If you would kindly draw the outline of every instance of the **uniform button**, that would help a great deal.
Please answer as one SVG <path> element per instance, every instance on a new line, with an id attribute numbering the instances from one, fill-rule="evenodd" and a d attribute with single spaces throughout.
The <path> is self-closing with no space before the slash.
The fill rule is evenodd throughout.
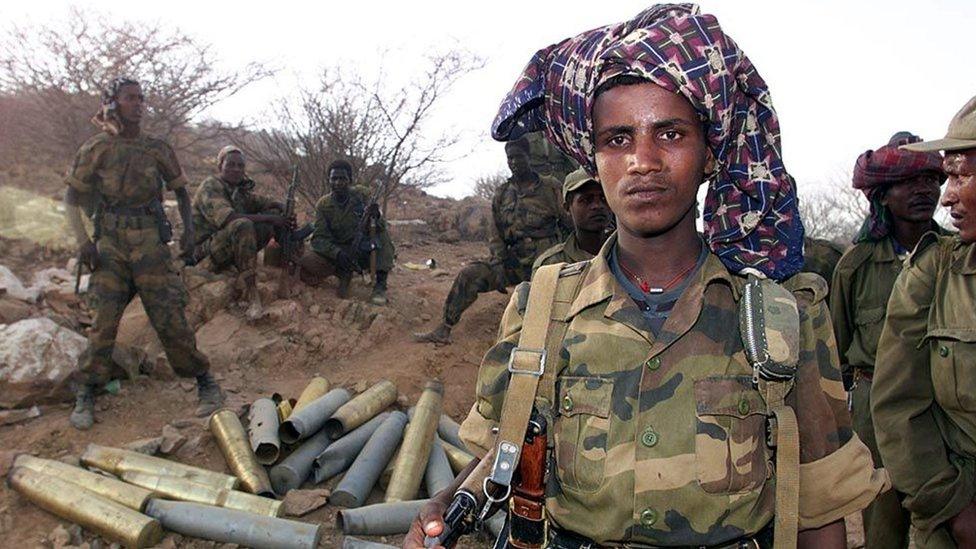
<path id="1" fill-rule="evenodd" d="M 563 404 L 563 409 L 568 412 L 572 410 L 573 408 L 573 401 L 570 395 L 567 394 L 563 399 L 562 406 Z"/>
<path id="2" fill-rule="evenodd" d="M 751 408 L 749 401 L 744 398 L 738 403 L 738 410 L 741 415 L 745 415 L 748 414 Z"/>
<path id="3" fill-rule="evenodd" d="M 645 363 L 645 365 L 648 369 L 653 371 L 659 369 L 661 364 L 661 360 L 660 357 L 653 357 L 655 358 L 648 359 Z"/>
<path id="4" fill-rule="evenodd" d="M 652 447 L 656 445 L 658 441 L 659 436 L 653 429 L 649 428 L 642 433 L 641 440 L 642 444 L 648 447 Z"/>
<path id="5" fill-rule="evenodd" d="M 641 512 L 640 519 L 642 526 L 651 526 L 655 524 L 657 520 L 658 516 L 657 512 L 653 509 L 647 508 Z"/>
<path id="6" fill-rule="evenodd" d="M 944 346 L 940 346 L 939 351 L 938 350 L 940 356 L 944 358 L 949 356 L 950 352 L 948 347 L 943 345 Z"/>

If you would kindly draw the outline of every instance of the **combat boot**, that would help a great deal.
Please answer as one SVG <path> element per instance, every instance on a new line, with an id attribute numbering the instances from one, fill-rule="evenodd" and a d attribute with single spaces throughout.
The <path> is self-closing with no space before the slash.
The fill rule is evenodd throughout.
<path id="1" fill-rule="evenodd" d="M 69 418 L 70 425 L 79 430 L 88 430 L 94 425 L 94 397 L 95 387 L 86 383 L 78 384 L 76 391 L 76 401 L 75 406 Z"/>
<path id="2" fill-rule="evenodd" d="M 199 403 L 196 413 L 196 417 L 204 417 L 208 416 L 220 408 L 224 401 L 224 395 L 221 389 L 210 373 L 208 372 L 196 377 Z"/>
<path id="3" fill-rule="evenodd" d="M 413 336 L 414 341 L 419 342 L 423 342 L 447 344 L 451 342 L 450 338 L 451 330 L 451 326 L 445 323 L 441 323 L 432 331 L 424 333 L 414 333 Z"/>
<path id="4" fill-rule="evenodd" d="M 341 299 L 345 299 L 349 297 L 350 291 L 351 280 L 352 278 L 351 274 L 339 276 L 339 283 L 336 291 L 337 297 Z"/>
<path id="5" fill-rule="evenodd" d="M 388 272 L 377 271 L 376 275 L 376 279 L 372 293 L 370 298 L 370 302 L 375 305 L 384 306 L 388 304 L 387 294 L 387 284 Z"/>

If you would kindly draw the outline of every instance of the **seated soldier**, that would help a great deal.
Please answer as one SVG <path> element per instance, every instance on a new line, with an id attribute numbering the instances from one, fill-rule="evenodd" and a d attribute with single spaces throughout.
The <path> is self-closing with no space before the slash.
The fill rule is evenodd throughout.
<path id="1" fill-rule="evenodd" d="M 311 250 L 299 260 L 300 276 L 305 283 L 315 286 L 334 274 L 339 280 L 337 295 L 341 298 L 348 298 L 350 283 L 354 272 L 360 272 L 370 269 L 371 254 L 375 251 L 376 269 L 374 287 L 369 302 L 378 305 L 387 305 L 387 280 L 394 261 L 394 248 L 377 203 L 368 204 L 369 200 L 360 190 L 351 188 L 352 166 L 346 160 L 336 160 L 329 165 L 329 179 L 331 193 L 321 198 L 316 205 L 316 217 L 310 245 Z M 368 225 L 373 223 L 373 231 L 369 231 Z M 368 217 L 368 224 L 363 223 L 364 217 Z"/>
<path id="2" fill-rule="evenodd" d="M 598 181 L 588 175 L 581 167 L 567 176 L 563 186 L 563 203 L 573 222 L 574 232 L 566 241 L 550 248 L 537 257 L 532 268 L 533 274 L 540 266 L 560 263 L 574 263 L 591 259 L 601 248 L 609 233 L 611 214 L 602 188 Z"/>
<path id="3" fill-rule="evenodd" d="M 263 310 L 256 286 L 256 253 L 264 248 L 275 233 L 280 237 L 289 229 L 294 229 L 294 219 L 287 219 L 281 215 L 284 210 L 284 206 L 254 192 L 255 182 L 247 176 L 245 155 L 238 147 L 226 146 L 219 152 L 217 159 L 218 175 L 208 177 L 197 190 L 192 201 L 194 223 L 197 233 L 194 257 L 200 267 L 217 272 L 233 266 L 238 271 L 243 287 L 243 300 L 246 304 L 248 319 L 260 318 Z"/>

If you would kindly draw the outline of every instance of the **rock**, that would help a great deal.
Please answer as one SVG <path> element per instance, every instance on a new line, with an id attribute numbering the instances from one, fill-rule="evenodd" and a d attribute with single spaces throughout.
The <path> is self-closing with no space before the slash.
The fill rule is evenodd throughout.
<path id="1" fill-rule="evenodd" d="M 40 296 L 40 292 L 33 288 L 29 289 L 25 287 L 18 277 L 6 266 L 0 265 L 0 292 L 18 300 L 30 303 L 35 303 Z"/>
<path id="2" fill-rule="evenodd" d="M 179 385 L 184 391 L 189 392 L 193 391 L 196 387 L 196 382 L 189 380 L 183 380 L 179 382 Z"/>
<path id="3" fill-rule="evenodd" d="M 203 448 L 209 441 L 211 437 L 208 430 L 189 439 L 181 448 L 183 455 L 194 456 L 202 452 Z"/>
<path id="4" fill-rule="evenodd" d="M 82 335 L 60 326 L 48 318 L 31 318 L 7 325 L 0 325 L 0 408 L 22 408 L 38 404 L 64 401 L 73 398 L 68 384 L 70 375 L 77 369 L 78 360 L 87 345 L 87 340 Z"/>
<path id="5" fill-rule="evenodd" d="M 319 313 L 321 309 L 320 305 L 316 304 L 315 304 L 311 306 L 309 310 L 309 314 L 313 316 L 318 316 Z"/>
<path id="6" fill-rule="evenodd" d="M 48 540 L 53 548 L 54 549 L 62 549 L 71 544 L 71 535 L 64 525 L 58 525 L 48 536 Z"/>
<path id="7" fill-rule="evenodd" d="M 186 418 L 172 421 L 169 425 L 176 429 L 181 429 L 190 427 L 203 425 L 206 422 L 202 419 L 194 418 Z"/>
<path id="8" fill-rule="evenodd" d="M 25 302 L 5 296 L 0 296 L 0 324 L 12 324 L 18 321 L 22 320 L 31 316 L 31 307 Z"/>
<path id="9" fill-rule="evenodd" d="M 326 505 L 331 492 L 327 489 L 293 489 L 288 492 L 284 499 L 283 504 L 285 514 L 291 516 L 302 516 Z"/>
<path id="10" fill-rule="evenodd" d="M 29 409 L 24 409 L 6 410 L 0 411 L 0 426 L 14 424 L 41 416 L 41 412 L 39 407 L 35 405 Z"/>
<path id="11" fill-rule="evenodd" d="M 159 447 L 159 451 L 164 455 L 168 455 L 176 453 L 187 441 L 187 437 L 183 435 L 180 431 L 171 425 L 165 425 L 162 430 L 162 440 Z"/>
<path id="12" fill-rule="evenodd" d="M 0 452 L 0 477 L 5 477 L 12 467 L 13 462 L 17 455 L 24 453 L 19 450 L 5 450 Z"/>
<path id="13" fill-rule="evenodd" d="M 420 315 L 420 319 L 424 322 L 428 322 L 432 320 L 432 315 L 428 313 L 423 313 Z"/>
<path id="14" fill-rule="evenodd" d="M 438 238 L 439 242 L 447 243 L 451 244 L 456 243 L 460 240 L 461 236 L 460 232 L 455 229 L 449 229 L 449 230 L 439 233 Z"/>
<path id="15" fill-rule="evenodd" d="M 141 439 L 126 444 L 122 447 L 128 450 L 150 455 L 154 455 L 158 453 L 163 441 L 163 437 L 154 437 Z"/>
<path id="16" fill-rule="evenodd" d="M 116 344 L 113 350 L 112 358 L 115 365 L 125 372 L 129 379 L 135 379 L 139 374 L 151 372 L 154 368 L 150 362 L 147 353 L 143 350 L 133 346 L 124 344 Z"/>
<path id="17" fill-rule="evenodd" d="M 281 324 L 290 323 L 302 317 L 302 313 L 300 305 L 294 300 L 283 299 L 274 302 L 267 306 L 266 311 L 268 320 L 273 324 Z"/>

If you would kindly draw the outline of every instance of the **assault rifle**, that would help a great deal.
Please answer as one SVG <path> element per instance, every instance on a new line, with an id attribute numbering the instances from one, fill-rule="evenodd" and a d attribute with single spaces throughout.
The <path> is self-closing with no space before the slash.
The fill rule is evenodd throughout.
<path id="1" fill-rule="evenodd" d="M 296 257 L 297 243 L 294 238 L 294 234 L 296 231 L 289 228 L 281 230 L 282 238 L 281 246 L 283 265 L 286 270 L 293 271 L 296 263 Z M 295 195 L 298 182 L 298 166 L 294 165 L 291 181 L 287 189 L 284 211 L 282 215 L 286 220 L 290 220 L 294 216 L 295 208 Z"/>
<path id="2" fill-rule="evenodd" d="M 377 253 L 378 245 L 375 240 L 376 233 L 377 229 L 375 220 L 371 218 L 370 211 L 373 206 L 376 205 L 385 188 L 385 184 L 379 183 L 373 191 L 364 207 L 352 244 L 352 252 L 357 258 L 363 244 L 363 239 L 368 237 L 369 264 L 371 280 L 375 281 L 376 277 Z M 353 260 L 354 268 L 358 269 L 358 261 Z"/>

